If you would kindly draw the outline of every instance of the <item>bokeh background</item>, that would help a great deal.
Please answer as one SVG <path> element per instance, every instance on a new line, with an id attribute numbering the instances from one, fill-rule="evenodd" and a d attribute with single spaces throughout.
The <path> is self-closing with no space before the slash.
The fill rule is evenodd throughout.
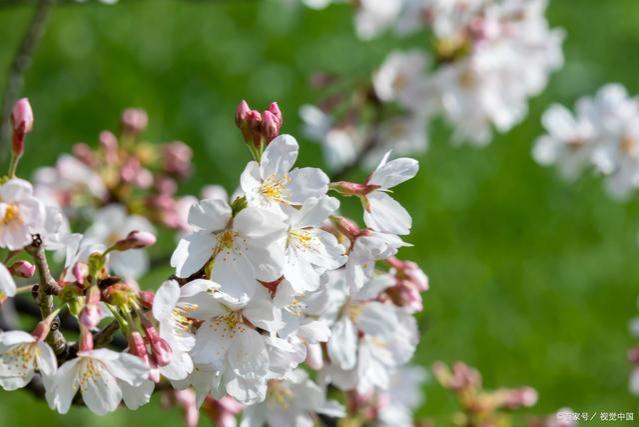
<path id="1" fill-rule="evenodd" d="M 629 368 L 624 355 L 633 342 L 626 325 L 636 313 L 639 276 L 639 210 L 635 200 L 617 204 L 606 195 L 597 176 L 589 176 L 574 184 L 561 182 L 553 170 L 539 167 L 529 156 L 533 141 L 541 133 L 540 114 L 552 101 L 572 104 L 577 97 L 592 93 L 606 82 L 623 82 L 632 94 L 639 92 L 639 3 L 635 0 L 554 0 L 547 13 L 552 25 L 566 29 L 565 67 L 554 75 L 546 92 L 532 101 L 528 118 L 508 134 L 496 137 L 488 148 L 454 147 L 449 144 L 450 129 L 438 122 L 431 130 L 431 150 L 420 157 L 421 171 L 415 180 L 397 189 L 396 195 L 414 216 L 414 228 L 409 240 L 416 245 L 400 254 L 418 261 L 430 276 L 431 289 L 425 296 L 425 313 L 420 319 L 422 338 L 414 363 L 429 367 L 434 360 L 463 360 L 481 369 L 487 387 L 531 385 L 540 392 L 539 404 L 528 412 L 545 415 L 567 405 L 578 412 L 637 411 L 637 399 L 628 393 Z M 121 0 L 117 7 L 92 3 L 57 6 L 27 77 L 24 93 L 33 103 L 37 122 L 19 171 L 26 177 L 38 166 L 51 164 L 76 141 L 95 144 L 99 130 L 116 127 L 121 109 L 128 106 L 144 107 L 150 114 L 149 141 L 181 139 L 194 148 L 196 172 L 183 191 L 195 194 L 203 184 L 218 183 L 232 191 L 249 156 L 233 123 L 234 106 L 242 99 L 262 108 L 275 99 L 284 111 L 286 132 L 298 135 L 302 146 L 301 162 L 322 166 L 320 147 L 301 138 L 297 108 L 322 96 L 307 85 L 308 77 L 316 70 L 333 71 L 354 78 L 365 78 L 393 47 L 426 45 L 425 34 L 401 41 L 389 36 L 365 43 L 354 37 L 351 9 L 339 5 L 320 12 L 285 5 L 285 0 Z M 97 427 L 182 425 L 178 410 L 162 410 L 158 398 L 137 412 L 121 411 L 102 418 L 75 407 L 65 418 L 54 413 L 27 393 L 0 393 L 0 427 L 49 426 Z M 0 7 L 0 82 L 4 83 L 8 66 L 33 9 L 29 7 Z M 454 409 L 454 400 L 433 381 L 424 387 L 428 399 L 418 415 L 440 418 Z M 167 269 L 143 280 L 145 286 L 158 287 Z"/>

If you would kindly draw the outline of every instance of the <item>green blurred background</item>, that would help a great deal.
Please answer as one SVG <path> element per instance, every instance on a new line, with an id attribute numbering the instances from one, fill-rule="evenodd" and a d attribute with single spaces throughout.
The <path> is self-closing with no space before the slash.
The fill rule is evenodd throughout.
<path id="1" fill-rule="evenodd" d="M 571 104 L 581 95 L 592 93 L 605 82 L 623 82 L 632 94 L 639 92 L 639 3 L 635 0 L 556 0 L 549 5 L 548 17 L 552 24 L 566 29 L 565 67 L 554 75 L 546 92 L 532 101 L 528 118 L 510 133 L 497 137 L 488 148 L 454 147 L 449 144 L 450 129 L 438 122 L 431 131 L 431 150 L 420 158 L 422 168 L 416 180 L 397 189 L 397 196 L 414 216 L 413 247 L 400 254 L 418 261 L 430 276 L 431 289 L 425 296 L 425 314 L 419 319 L 423 337 L 414 362 L 427 367 L 435 360 L 463 360 L 481 369 L 487 387 L 531 385 L 541 393 L 538 405 L 529 413 L 546 414 L 568 405 L 578 412 L 637 410 L 637 399 L 627 392 L 629 368 L 624 355 L 633 342 L 627 331 L 628 320 L 637 314 L 639 208 L 636 202 L 616 203 L 605 194 L 597 177 L 589 176 L 573 184 L 563 183 L 552 170 L 535 165 L 529 153 L 535 137 L 541 133 L 540 114 L 554 101 Z M 300 105 L 317 100 L 321 95 L 307 86 L 308 77 L 317 69 L 365 78 L 392 47 L 425 44 L 425 36 L 402 41 L 389 37 L 365 43 L 354 37 L 351 10 L 339 5 L 320 12 L 282 5 L 286 0 L 219 0 L 207 1 L 163 0 L 122 0 L 116 7 L 95 3 L 57 7 L 27 77 L 24 94 L 31 98 L 37 122 L 20 172 L 28 176 L 37 166 L 49 165 L 75 142 L 95 143 L 99 130 L 116 127 L 121 109 L 128 106 L 144 107 L 150 114 L 149 140 L 182 139 L 194 148 L 197 172 L 183 190 L 194 195 L 203 184 L 218 183 L 233 191 L 248 155 L 233 124 L 234 107 L 241 98 L 260 108 L 275 99 L 284 111 L 286 132 L 300 135 L 303 164 L 321 165 L 320 147 L 302 139 L 297 111 Z M 160 409 L 159 399 L 136 412 L 120 411 L 101 419 L 84 409 L 74 409 L 63 418 L 24 392 L 0 393 L 0 427 L 49 426 L 93 427 L 182 425 L 179 411 Z M 28 7 L 0 7 L 0 82 L 4 83 L 10 60 L 33 10 Z M 438 418 L 454 409 L 454 400 L 434 383 L 426 384 L 427 401 L 418 415 Z M 155 288 L 166 275 L 166 269 L 142 282 Z"/>

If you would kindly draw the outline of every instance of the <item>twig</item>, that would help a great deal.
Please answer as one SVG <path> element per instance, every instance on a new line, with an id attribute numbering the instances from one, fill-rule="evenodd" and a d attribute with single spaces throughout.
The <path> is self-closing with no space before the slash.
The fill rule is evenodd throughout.
<path id="1" fill-rule="evenodd" d="M 9 143 L 11 129 L 10 122 L 10 116 L 13 105 L 17 100 L 21 93 L 24 85 L 24 75 L 30 66 L 35 52 L 43 34 L 49 14 L 55 0 L 38 0 L 35 12 L 26 32 L 14 57 L 9 70 L 7 82 L 3 95 L 3 100 L 2 109 L 0 115 L 0 157 L 3 161 L 7 152 L 6 147 Z M 11 1 L 13 4 L 18 2 Z"/>
<path id="2" fill-rule="evenodd" d="M 43 319 L 50 315 L 55 309 L 52 295 L 56 294 L 60 288 L 56 281 L 52 278 L 46 257 L 45 250 L 41 237 L 35 234 L 32 244 L 26 248 L 28 253 L 32 256 L 35 265 L 38 272 L 39 282 L 37 294 L 41 315 Z M 52 324 L 50 333 L 47 338 L 47 342 L 52 348 L 58 357 L 64 358 L 66 356 L 67 346 L 64 336 L 59 329 L 60 322 L 59 317 L 56 317 Z"/>

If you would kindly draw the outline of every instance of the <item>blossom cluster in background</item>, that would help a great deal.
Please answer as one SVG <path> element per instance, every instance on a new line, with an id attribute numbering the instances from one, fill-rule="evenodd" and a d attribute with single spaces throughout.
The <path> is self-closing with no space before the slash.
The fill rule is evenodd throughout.
<path id="1" fill-rule="evenodd" d="M 605 177 L 605 186 L 610 195 L 618 199 L 625 199 L 636 192 L 639 187 L 639 102 L 636 97 L 629 96 L 625 88 L 618 84 L 608 84 L 603 87 L 592 97 L 587 96 L 577 100 L 574 113 L 562 105 L 556 104 L 550 107 L 541 118 L 547 134 L 539 137 L 534 147 L 533 156 L 541 165 L 556 165 L 561 175 L 568 179 L 575 179 L 588 170 L 593 170 Z"/>
<path id="2" fill-rule="evenodd" d="M 540 93 L 547 84 L 549 74 L 564 65 L 561 45 L 564 37 L 563 31 L 551 28 L 544 17 L 546 0 L 382 0 L 356 1 L 358 34 L 366 40 L 392 29 L 399 36 L 427 30 L 433 41 L 407 51 L 393 51 L 373 74 L 371 81 L 358 84 L 350 93 L 344 89 L 339 76 L 317 76 L 314 83 L 331 94 L 315 106 L 307 105 L 300 110 L 307 135 L 323 144 L 329 166 L 338 170 L 363 156 L 373 165 L 389 147 L 397 154 L 420 153 L 428 147 L 427 127 L 432 117 L 443 116 L 454 130 L 453 141 L 482 145 L 489 144 L 494 128 L 499 132 L 507 132 L 526 116 L 528 99 Z M 328 2 L 304 1 L 312 7 L 324 6 Z"/>

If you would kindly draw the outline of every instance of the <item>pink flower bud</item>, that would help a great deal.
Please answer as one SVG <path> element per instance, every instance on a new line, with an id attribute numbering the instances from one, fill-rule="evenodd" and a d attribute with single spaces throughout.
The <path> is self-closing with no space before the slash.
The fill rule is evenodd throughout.
<path id="1" fill-rule="evenodd" d="M 85 299 L 85 305 L 79 315 L 79 322 L 85 327 L 90 330 L 96 327 L 102 318 L 101 310 L 99 305 L 101 298 L 101 291 L 95 284 L 88 289 Z"/>
<path id="2" fill-rule="evenodd" d="M 139 332 L 135 331 L 132 331 L 128 338 L 129 352 L 143 360 L 148 364 L 149 358 L 145 343 L 143 338 Z"/>
<path id="3" fill-rule="evenodd" d="M 114 250 L 123 251 L 134 249 L 140 249 L 145 248 L 152 245 L 157 241 L 156 237 L 152 233 L 138 230 L 134 230 L 129 233 L 125 239 L 120 240 L 113 245 Z"/>
<path id="4" fill-rule="evenodd" d="M 11 274 L 17 277 L 26 278 L 30 278 L 34 275 L 36 268 L 35 266 L 27 261 L 23 260 L 18 260 L 8 268 Z"/>
<path id="5" fill-rule="evenodd" d="M 380 187 L 379 185 L 369 184 L 362 184 L 350 182 L 342 181 L 330 183 L 330 188 L 338 192 L 343 195 L 348 196 L 354 196 L 363 197 Z"/>
<path id="6" fill-rule="evenodd" d="M 246 120 L 248 114 L 251 110 L 249 105 L 248 104 L 245 100 L 242 100 L 238 106 L 236 110 L 235 121 L 237 126 L 241 128 L 242 125 Z"/>
<path id="7" fill-rule="evenodd" d="M 260 146 L 262 139 L 262 122 L 263 122 L 261 114 L 255 110 L 251 110 L 247 115 L 246 121 L 249 133 L 249 137 L 247 141 L 255 146 Z"/>
<path id="8" fill-rule="evenodd" d="M 280 129 L 283 123 L 283 117 L 280 109 L 277 103 L 273 102 L 269 107 L 267 111 L 268 112 L 272 114 L 279 124 Z"/>
<path id="9" fill-rule="evenodd" d="M 171 362 L 173 354 L 172 350 L 169 344 L 163 339 L 159 335 L 153 326 L 145 326 L 145 331 L 151 347 L 153 360 L 154 360 L 160 368 L 167 365 Z"/>
<path id="10" fill-rule="evenodd" d="M 192 168 L 192 159 L 193 153 L 191 148 L 186 144 L 180 141 L 177 141 L 164 145 L 162 149 L 163 161 L 163 167 L 167 174 L 175 176 L 182 179 L 190 175 Z"/>
<path id="11" fill-rule="evenodd" d="M 97 162 L 95 156 L 93 152 L 89 146 L 83 143 L 77 143 L 79 144 L 74 144 L 73 149 L 73 154 L 75 158 L 79 160 L 83 163 L 91 167 L 95 166 Z"/>
<path id="12" fill-rule="evenodd" d="M 82 309 L 79 315 L 79 319 L 80 323 L 90 330 L 96 328 L 101 319 L 101 315 L 99 306 L 95 304 L 88 304 Z"/>
<path id="13" fill-rule="evenodd" d="M 93 336 L 90 331 L 81 324 L 80 327 L 81 330 L 79 342 L 79 352 L 87 352 L 93 350 L 94 346 L 93 343 Z"/>
<path id="14" fill-rule="evenodd" d="M 197 404 L 196 393 L 190 389 L 185 389 L 183 390 L 176 390 L 172 391 L 174 399 L 177 405 L 181 407 L 184 415 L 185 423 L 187 427 L 197 427 L 199 419 L 199 409 Z"/>
<path id="15" fill-rule="evenodd" d="M 16 102 L 12 111 L 11 118 L 13 129 L 12 151 L 15 157 L 20 157 L 24 151 L 24 145 L 25 135 L 32 131 L 34 120 L 33 113 L 29 102 L 27 98 L 22 98 Z"/>
<path id="16" fill-rule="evenodd" d="M 116 163 L 118 160 L 118 141 L 116 137 L 112 132 L 108 131 L 102 131 L 99 136 L 99 140 L 102 147 L 104 151 L 107 163 L 112 164 Z"/>
<path id="17" fill-rule="evenodd" d="M 154 292 L 149 290 L 145 290 L 147 291 L 140 291 L 139 294 L 140 300 L 143 306 L 148 309 L 151 309 L 153 305 L 154 299 Z"/>
<path id="18" fill-rule="evenodd" d="M 279 135 L 281 124 L 273 114 L 266 110 L 263 114 L 263 125 L 262 123 L 263 134 L 267 143 L 271 141 Z"/>
<path id="19" fill-rule="evenodd" d="M 84 283 L 85 279 L 88 277 L 89 273 L 89 268 L 87 264 L 82 262 L 77 262 L 73 267 L 73 268 L 72 272 L 75 279 L 79 284 Z"/>
<path id="20" fill-rule="evenodd" d="M 134 181 L 138 175 L 141 169 L 141 165 L 139 160 L 134 157 L 129 157 L 120 170 L 120 176 L 123 181 L 128 183 Z"/>
<path id="21" fill-rule="evenodd" d="M 147 127 L 148 123 L 148 116 L 146 112 L 142 109 L 133 108 L 129 108 L 124 111 L 122 115 L 121 122 L 123 128 L 125 132 L 135 135 L 143 131 Z"/>
<path id="22" fill-rule="evenodd" d="M 513 389 L 499 390 L 498 393 L 499 398 L 503 400 L 501 406 L 512 409 L 523 407 L 529 407 L 533 406 L 537 403 L 538 397 L 536 390 L 530 387 L 523 387 L 518 389 Z"/>

